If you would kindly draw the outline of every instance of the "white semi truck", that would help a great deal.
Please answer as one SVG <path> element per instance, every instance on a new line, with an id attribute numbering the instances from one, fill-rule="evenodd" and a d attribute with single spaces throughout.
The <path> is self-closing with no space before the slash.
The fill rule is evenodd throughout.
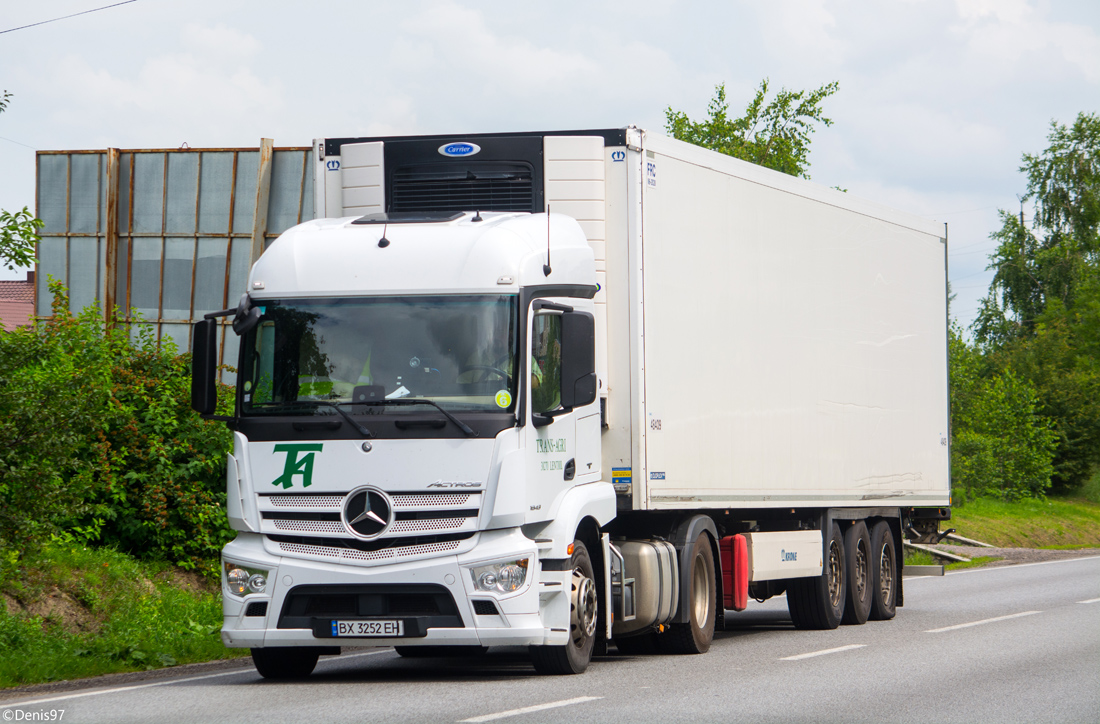
<path id="1" fill-rule="evenodd" d="M 945 226 L 630 126 L 616 130 L 315 141 L 316 219 L 287 230 L 258 258 L 239 307 L 210 315 L 194 327 L 193 407 L 215 418 L 215 332 L 229 317 L 241 340 L 234 413 L 224 418 L 235 434 L 227 475 L 227 513 L 237 536 L 223 551 L 224 643 L 248 648 L 264 677 L 308 676 L 320 656 L 349 647 L 393 646 L 403 656 L 472 652 L 499 645 L 529 646 L 534 667 L 542 673 L 579 674 L 612 641 L 620 652 L 703 653 L 722 622 L 749 603 L 784 593 L 796 628 L 823 629 L 893 617 L 902 600 L 902 540 L 933 537 L 950 504 Z"/>

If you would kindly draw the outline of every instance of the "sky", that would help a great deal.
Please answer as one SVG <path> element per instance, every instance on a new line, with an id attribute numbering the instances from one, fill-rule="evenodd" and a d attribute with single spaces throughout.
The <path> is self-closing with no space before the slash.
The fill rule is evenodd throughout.
<path id="1" fill-rule="evenodd" d="M 1043 151 L 1052 120 L 1068 124 L 1081 112 L 1100 113 L 1100 3 L 1095 0 L 804 0 L 677 2 L 670 0 L 521 2 L 442 0 L 286 2 L 275 0 L 142 0 L 34 27 L 2 31 L 100 7 L 120 0 L 3 0 L 0 12 L 0 88 L 14 95 L 0 119 L 0 208 L 11 211 L 35 204 L 35 149 L 256 147 L 264 136 L 279 146 L 308 146 L 314 138 L 391 134 L 500 132 L 635 125 L 662 133 L 668 106 L 701 119 L 717 84 L 725 82 L 732 113 L 743 109 L 764 77 L 776 88 L 811 89 L 836 80 L 840 90 L 823 104 L 834 125 L 815 132 L 810 160 L 813 181 L 948 224 L 953 315 L 964 328 L 971 322 L 993 274 L 986 270 L 999 208 L 1018 214 L 1027 182 L 1019 170 L 1022 153 Z M 1 267 L 0 279 L 24 278 Z"/>

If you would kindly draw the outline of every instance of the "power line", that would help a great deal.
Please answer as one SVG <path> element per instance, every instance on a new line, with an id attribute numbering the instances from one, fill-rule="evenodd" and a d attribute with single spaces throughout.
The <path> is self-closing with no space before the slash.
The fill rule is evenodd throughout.
<path id="1" fill-rule="evenodd" d="M 0 139 L 10 142 L 17 145 L 23 146 L 29 149 L 34 150 L 38 150 L 33 147 L 18 141 L 6 137 L 0 136 Z"/>
<path id="2" fill-rule="evenodd" d="M 19 30 L 37 26 L 58 21 L 115 7 L 135 2 L 137 0 L 124 0 L 124 1 L 101 7 L 64 16 L 23 26 L 0 31 L 0 34 L 3 34 Z"/>

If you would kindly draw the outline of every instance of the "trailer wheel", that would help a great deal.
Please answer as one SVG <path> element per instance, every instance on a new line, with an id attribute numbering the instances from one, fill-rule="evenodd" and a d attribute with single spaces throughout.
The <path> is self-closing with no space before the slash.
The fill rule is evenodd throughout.
<path id="1" fill-rule="evenodd" d="M 841 623 L 845 607 L 846 587 L 844 545 L 842 534 L 834 523 L 830 522 L 829 531 L 825 542 L 822 575 L 815 577 L 789 580 L 787 587 L 788 608 L 795 627 L 799 629 L 834 629 Z"/>
<path id="2" fill-rule="evenodd" d="M 848 583 L 846 601 L 842 622 L 846 625 L 861 625 L 867 622 L 872 603 L 872 559 L 869 535 L 865 523 L 859 521 L 849 527 L 844 536 L 846 578 Z"/>
<path id="3" fill-rule="evenodd" d="M 871 608 L 869 617 L 873 620 L 890 620 L 896 615 L 897 579 L 897 567 L 893 535 L 888 522 L 878 521 L 872 528 L 870 537 L 872 554 L 871 565 L 872 578 L 871 585 Z"/>
<path id="4" fill-rule="evenodd" d="M 251 649 L 251 655 L 255 666 L 260 675 L 268 679 L 296 679 L 308 677 L 314 669 L 318 661 L 319 653 L 316 649 L 299 647 L 265 647 Z"/>
<path id="5" fill-rule="evenodd" d="M 657 637 L 658 646 L 663 653 L 674 654 L 700 654 L 708 651 L 714 636 L 716 616 L 716 583 L 714 557 L 709 538 L 705 533 L 695 539 L 690 557 L 690 569 L 688 599 L 690 622 L 670 624 L 667 632 Z"/>
<path id="6" fill-rule="evenodd" d="M 598 613 L 598 599 L 593 566 L 587 549 L 583 542 L 576 539 L 570 563 L 572 571 L 570 586 L 570 622 L 569 639 L 564 645 L 552 646 L 533 646 L 529 648 L 534 667 L 539 674 L 562 675 L 580 674 L 585 671 L 592 658 L 596 637 Z"/>

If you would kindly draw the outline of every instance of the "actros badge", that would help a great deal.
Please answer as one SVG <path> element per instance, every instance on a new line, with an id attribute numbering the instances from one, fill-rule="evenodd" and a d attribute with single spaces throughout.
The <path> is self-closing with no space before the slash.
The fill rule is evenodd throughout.
<path id="1" fill-rule="evenodd" d="M 342 512 L 342 521 L 351 534 L 362 539 L 373 539 L 383 534 L 393 522 L 394 516 L 392 501 L 386 493 L 374 487 L 361 487 L 349 493 L 345 500 Z"/>

